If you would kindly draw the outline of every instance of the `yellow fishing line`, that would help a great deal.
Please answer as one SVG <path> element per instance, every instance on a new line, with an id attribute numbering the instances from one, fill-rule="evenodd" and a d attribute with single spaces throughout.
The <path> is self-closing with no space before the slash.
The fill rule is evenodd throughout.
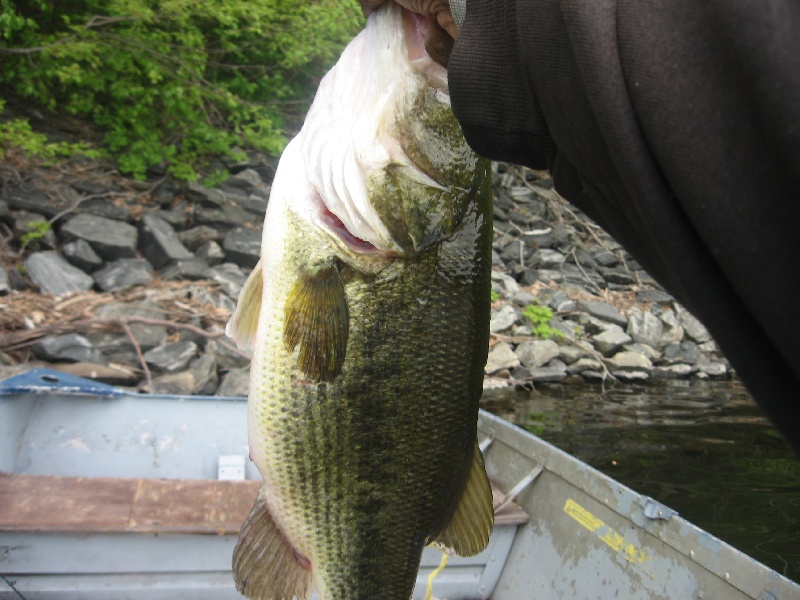
<path id="1" fill-rule="evenodd" d="M 436 576 L 446 567 L 449 557 L 447 553 L 442 553 L 442 557 L 441 561 L 439 565 L 436 569 L 432 571 L 428 577 L 425 598 L 425 600 L 432 600 L 432 591 L 433 581 Z"/>

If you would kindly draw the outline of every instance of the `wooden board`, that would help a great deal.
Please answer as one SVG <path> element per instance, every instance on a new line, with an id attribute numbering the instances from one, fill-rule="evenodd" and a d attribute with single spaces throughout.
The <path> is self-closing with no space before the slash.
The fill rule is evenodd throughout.
<path id="1" fill-rule="evenodd" d="M 496 508 L 494 523 L 496 525 L 519 525 L 527 523 L 530 518 L 528 514 L 513 501 L 506 504 L 498 510 Z M 493 502 L 494 506 L 498 506 L 504 500 L 505 494 L 492 484 Z"/>
<path id="2" fill-rule="evenodd" d="M 236 534 L 252 507 L 260 484 L 256 481 L 240 481 L 67 477 L 0 473 L 0 531 L 111 533 L 145 533 Z M 529 516 L 515 504 L 509 504 L 496 515 L 496 525 L 515 525 L 527 522 Z M 502 498 L 502 493 L 493 490 L 495 499 Z"/>
<path id="3" fill-rule="evenodd" d="M 237 481 L 63 477 L 0 473 L 0 531 L 56 532 L 155 533 L 236 534 L 253 505 L 260 483 L 255 481 Z"/>

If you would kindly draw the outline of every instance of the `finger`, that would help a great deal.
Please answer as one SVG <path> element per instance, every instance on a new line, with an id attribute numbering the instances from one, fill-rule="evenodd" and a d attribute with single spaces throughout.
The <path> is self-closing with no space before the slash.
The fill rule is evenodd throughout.
<path id="1" fill-rule="evenodd" d="M 447 32 L 454 41 L 458 38 L 458 27 L 449 9 L 437 13 L 436 18 L 439 26 Z"/>
<path id="2" fill-rule="evenodd" d="M 433 23 L 427 35 L 425 42 L 425 47 L 426 51 L 431 58 L 446 68 L 448 67 L 449 57 L 453 47 L 454 41 L 452 37 L 441 27 L 437 23 Z"/>
<path id="3" fill-rule="evenodd" d="M 361 4 L 362 10 L 365 16 L 369 16 L 369 15 L 374 9 L 383 4 L 384 0 L 361 0 Z"/>
<path id="4" fill-rule="evenodd" d="M 444 11 L 450 12 L 449 4 L 449 0 L 397 0 L 398 4 L 399 4 L 413 12 L 424 15 L 434 15 Z"/>

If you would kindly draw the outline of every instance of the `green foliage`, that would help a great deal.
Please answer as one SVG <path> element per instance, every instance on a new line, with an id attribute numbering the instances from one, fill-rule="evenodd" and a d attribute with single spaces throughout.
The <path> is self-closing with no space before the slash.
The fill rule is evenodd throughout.
<path id="1" fill-rule="evenodd" d="M 205 187 L 213 188 L 222 183 L 228 178 L 229 174 L 226 170 L 214 170 L 205 176 L 202 182 Z"/>
<path id="2" fill-rule="evenodd" d="M 533 324 L 533 334 L 546 339 L 552 337 L 563 338 L 564 334 L 560 331 L 550 326 L 553 316 L 552 309 L 534 304 L 526 306 L 521 313 Z"/>
<path id="3" fill-rule="evenodd" d="M 27 231 L 20 237 L 21 245 L 21 252 L 23 252 L 30 243 L 36 241 L 40 240 L 45 237 L 48 232 L 53 228 L 49 221 L 37 221 L 29 221 L 26 226 Z"/>
<path id="4" fill-rule="evenodd" d="M 88 117 L 105 131 L 105 146 L 117 159 L 121 170 L 142 177 L 149 166 L 164 162 L 176 177 L 195 179 L 195 168 L 211 155 L 234 156 L 236 147 L 249 147 L 276 154 L 285 146 L 284 124 L 287 117 L 302 116 L 319 79 L 347 42 L 364 23 L 357 0 L 0 0 L 0 94 L 7 98 L 12 93 L 51 109 Z"/>
<path id="5" fill-rule="evenodd" d="M 493 290 L 491 290 L 490 299 L 491 297 L 491 302 L 495 302 L 496 301 L 501 297 L 499 293 L 497 291 Z"/>
<path id="6" fill-rule="evenodd" d="M 8 151 L 16 148 L 20 150 L 27 156 L 36 156 L 46 159 L 53 159 L 57 157 L 66 157 L 79 154 L 92 158 L 100 157 L 102 153 L 84 143 L 49 142 L 46 135 L 34 132 L 26 119 L 12 119 L 5 122 L 0 122 L 0 158 L 4 159 Z M 4 106 L 4 101 L 0 99 L 0 113 Z"/>

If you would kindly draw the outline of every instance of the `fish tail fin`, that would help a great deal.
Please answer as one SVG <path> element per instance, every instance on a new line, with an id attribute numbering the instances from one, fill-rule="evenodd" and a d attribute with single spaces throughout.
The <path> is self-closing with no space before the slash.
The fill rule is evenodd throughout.
<path id="1" fill-rule="evenodd" d="M 261 307 L 263 287 L 263 272 L 260 260 L 247 279 L 239 295 L 236 307 L 226 326 L 226 334 L 235 341 L 238 347 L 243 350 L 253 350 Z"/>
<path id="2" fill-rule="evenodd" d="M 483 457 L 476 439 L 472 464 L 466 485 L 453 516 L 445 529 L 436 537 L 433 544 L 448 554 L 456 554 L 460 556 L 472 556 L 479 553 L 487 546 L 494 521 L 491 487 L 485 469 Z"/>
<path id="3" fill-rule="evenodd" d="M 252 510 L 242 526 L 237 544 L 233 553 L 233 573 L 237 590 L 251 600 L 290 600 L 295 597 L 302 600 L 310 596 L 312 575 L 309 561 L 296 550 L 275 523 L 260 492 Z"/>

